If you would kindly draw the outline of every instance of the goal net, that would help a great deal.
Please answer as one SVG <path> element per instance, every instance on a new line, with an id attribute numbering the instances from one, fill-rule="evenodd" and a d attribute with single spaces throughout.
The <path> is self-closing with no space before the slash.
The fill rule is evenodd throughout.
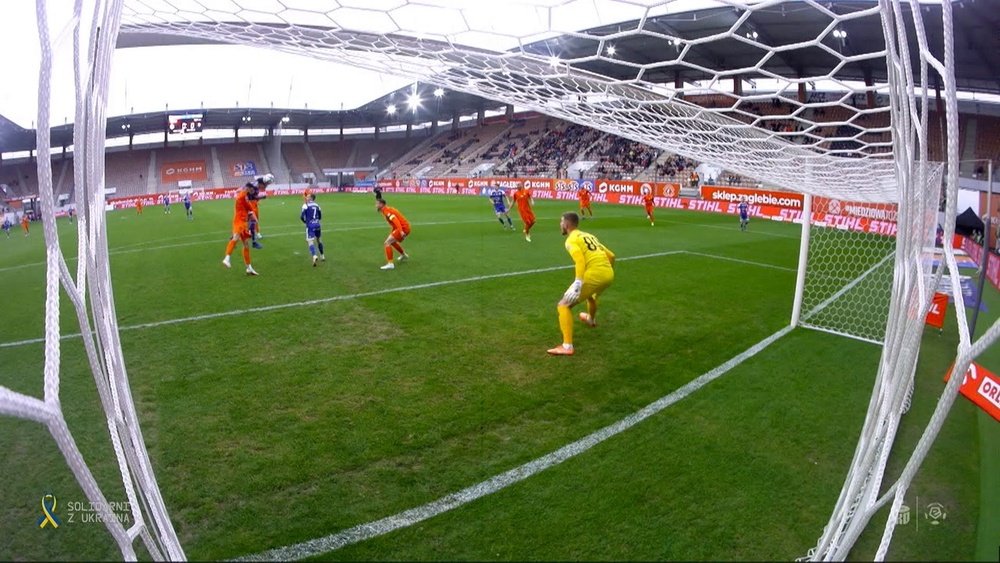
<path id="1" fill-rule="evenodd" d="M 78 103 L 74 144 L 80 264 L 75 280 L 66 267 L 54 229 L 48 150 L 47 90 L 40 87 L 38 141 L 47 255 L 45 400 L 0 389 L 0 412 L 47 424 L 91 501 L 104 500 L 75 449 L 59 408 L 59 283 L 70 297 L 79 320 L 126 490 L 134 510 L 134 525 L 127 530 L 110 518 L 107 525 L 126 558 L 134 557 L 132 541 L 140 536 L 155 558 L 183 558 L 143 445 L 117 336 L 103 219 L 104 106 L 113 46 L 185 41 L 250 45 L 373 70 L 525 108 L 636 141 L 782 189 L 806 194 L 808 203 L 796 219 L 803 223 L 802 284 L 796 302 L 797 324 L 882 344 L 883 352 L 864 429 L 840 497 L 811 558 L 843 560 L 878 509 L 893 505 L 876 558 L 884 558 L 901 501 L 954 399 L 961 378 L 952 378 L 928 427 L 899 479 L 885 487 L 882 482 L 899 420 L 908 405 L 924 319 L 935 283 L 921 253 L 931 243 L 943 178 L 949 216 L 953 216 L 957 197 L 958 121 L 950 2 L 944 2 L 934 34 L 944 45 L 930 45 L 918 0 L 884 0 L 848 3 L 805 0 L 705 0 L 709 24 L 693 25 L 683 13 L 692 3 L 667 0 L 522 0 L 505 5 L 469 0 L 409 0 L 352 2 L 328 0 L 101 0 L 90 15 L 77 2 L 74 35 Z M 960 373 L 1000 332 L 995 324 L 974 344 L 966 327 L 954 256 L 946 247 L 947 275 L 951 276 L 961 341 L 955 363 Z M 929 123 L 945 118 L 947 167 L 930 159 Z M 944 115 L 931 112 L 931 86 L 940 81 Z M 861 29 L 882 31 L 874 42 L 851 39 Z M 43 85 L 51 68 L 50 59 L 43 59 Z M 48 34 L 41 35 L 43 53 L 50 50 Z M 45 1 L 39 0 L 39 20 L 44 21 Z M 768 31 L 784 24 L 780 39 Z"/>

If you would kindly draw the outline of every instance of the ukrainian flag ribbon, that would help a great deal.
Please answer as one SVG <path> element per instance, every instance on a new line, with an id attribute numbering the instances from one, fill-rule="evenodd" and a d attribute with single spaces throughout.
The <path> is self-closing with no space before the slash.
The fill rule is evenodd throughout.
<path id="1" fill-rule="evenodd" d="M 60 523 L 60 519 L 54 514 L 57 506 L 57 501 L 53 494 L 45 494 L 41 500 L 41 506 L 44 516 L 38 518 L 37 524 L 39 528 L 43 528 L 50 523 L 54 529 L 59 527 Z"/>

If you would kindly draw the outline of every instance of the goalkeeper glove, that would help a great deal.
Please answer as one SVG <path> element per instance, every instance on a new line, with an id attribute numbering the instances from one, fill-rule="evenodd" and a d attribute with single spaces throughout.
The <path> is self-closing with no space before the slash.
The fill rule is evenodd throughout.
<path id="1" fill-rule="evenodd" d="M 578 300 L 581 292 L 582 286 L 582 280 L 577 279 L 569 287 L 564 294 L 563 299 L 568 302 L 574 302 Z"/>

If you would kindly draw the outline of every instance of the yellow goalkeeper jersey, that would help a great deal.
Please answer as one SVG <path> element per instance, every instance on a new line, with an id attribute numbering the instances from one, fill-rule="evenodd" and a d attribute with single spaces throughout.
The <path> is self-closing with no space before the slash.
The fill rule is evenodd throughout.
<path id="1" fill-rule="evenodd" d="M 568 234 L 565 244 L 566 249 L 574 261 L 576 278 L 582 280 L 586 276 L 613 274 L 612 261 L 615 256 L 613 252 L 599 242 L 596 236 L 577 229 Z"/>

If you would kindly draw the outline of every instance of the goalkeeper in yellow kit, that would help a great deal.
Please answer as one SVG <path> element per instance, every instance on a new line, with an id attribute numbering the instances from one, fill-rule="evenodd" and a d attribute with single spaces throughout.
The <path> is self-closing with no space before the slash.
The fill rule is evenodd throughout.
<path id="1" fill-rule="evenodd" d="M 614 280 L 613 267 L 615 256 L 613 252 L 601 244 L 595 236 L 578 229 L 579 217 L 575 212 L 563 213 L 560 223 L 560 229 L 566 238 L 565 247 L 573 259 L 575 267 L 575 280 L 564 294 L 557 306 L 560 327 L 563 337 L 563 344 L 547 351 L 551 355 L 574 355 L 572 307 L 585 300 L 587 304 L 587 312 L 580 312 L 579 319 L 590 327 L 596 327 L 597 298 Z"/>

